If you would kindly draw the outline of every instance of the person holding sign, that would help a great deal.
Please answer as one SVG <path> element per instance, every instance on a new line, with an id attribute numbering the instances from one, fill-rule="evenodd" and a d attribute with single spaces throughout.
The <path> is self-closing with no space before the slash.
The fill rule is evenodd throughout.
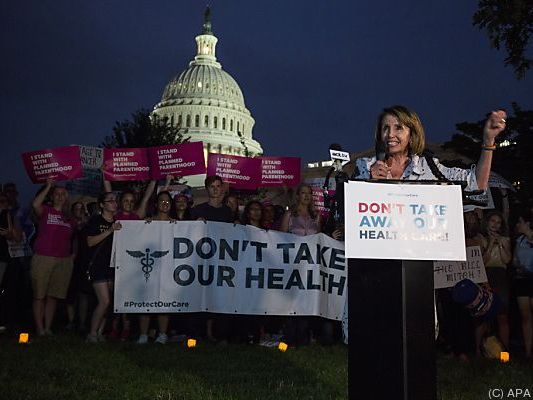
<path id="1" fill-rule="evenodd" d="M 435 159 L 425 153 L 425 136 L 423 126 L 417 114 L 403 106 L 398 105 L 384 109 L 378 118 L 375 134 L 376 156 L 371 158 L 361 158 L 356 160 L 356 167 L 352 179 L 370 179 L 425 180 L 438 180 L 467 181 L 469 190 L 485 190 L 488 185 L 493 153 L 496 149 L 495 138 L 505 129 L 507 116 L 504 110 L 493 111 L 489 116 L 484 126 L 483 133 L 482 150 L 477 166 L 471 170 L 466 170 L 459 168 L 449 168 L 442 165 Z"/>
<path id="2" fill-rule="evenodd" d="M 284 214 L 281 224 L 281 231 L 303 236 L 319 233 L 321 230 L 321 223 L 320 214 L 315 211 L 311 186 L 302 183 L 296 190 L 296 203 L 291 209 Z"/>
<path id="3" fill-rule="evenodd" d="M 296 202 L 291 209 L 284 214 L 281 224 L 280 231 L 291 233 L 301 236 L 313 235 L 321 232 L 321 223 L 320 214 L 315 210 L 311 186 L 304 184 L 300 184 L 296 191 Z M 311 318 L 307 317 L 290 317 L 286 319 L 284 331 L 286 332 L 288 343 L 300 345 L 308 344 L 310 339 L 310 330 L 309 325 Z M 329 325 L 329 323 L 325 323 L 324 326 Z"/>
<path id="4" fill-rule="evenodd" d="M 158 193 L 156 201 L 156 214 L 153 218 L 145 220 L 147 224 L 153 221 L 167 221 L 171 222 L 176 221 L 170 216 L 174 214 L 173 207 L 173 200 L 171 194 L 167 191 L 162 191 Z M 154 343 L 166 344 L 168 340 L 167 332 L 169 323 L 169 314 L 158 314 L 157 317 L 158 320 L 159 334 Z M 140 334 L 137 343 L 142 345 L 148 343 L 148 333 L 150 322 L 150 314 L 144 314 L 139 317 Z"/>
<path id="5" fill-rule="evenodd" d="M 156 184 L 156 180 L 151 180 L 147 186 L 144 195 L 139 204 L 136 208 L 136 198 L 135 193 L 131 190 L 126 190 L 121 193 L 119 200 L 120 204 L 119 211 L 114 216 L 115 221 L 126 220 L 142 220 L 146 215 L 146 210 L 148 202 L 153 193 Z M 115 315 L 112 322 L 112 329 L 109 336 L 113 341 L 119 338 L 123 341 L 125 341 L 129 338 L 130 330 L 130 321 L 127 314 L 122 314 L 122 332 L 119 334 L 119 329 L 120 315 Z M 111 193 L 112 189 L 111 182 L 104 178 L 104 191 Z"/>
<path id="6" fill-rule="evenodd" d="M 38 336 L 50 335 L 58 299 L 65 299 L 70 281 L 73 265 L 71 250 L 71 242 L 75 224 L 68 216 L 68 193 L 66 189 L 58 186 L 54 187 L 52 180 L 48 180 L 45 187 L 37 194 L 32 203 L 33 210 L 39 219 L 39 228 L 34 247 L 34 255 L 31 262 L 31 274 L 33 293 L 33 312 Z M 52 201 L 51 206 L 43 203 L 50 193 Z"/>
<path id="7" fill-rule="evenodd" d="M 491 211 L 485 217 L 482 224 L 482 228 L 481 249 L 489 285 L 494 292 L 498 294 L 503 303 L 503 307 L 497 317 L 498 330 L 499 338 L 506 349 L 509 349 L 509 328 L 508 317 L 509 295 L 509 285 L 507 273 L 507 265 L 512 261 L 512 251 L 507 226 L 502 214 L 497 211 Z M 481 340 L 488 328 L 487 324 L 483 324 L 476 328 L 476 345 L 481 344 Z"/>
<path id="8" fill-rule="evenodd" d="M 103 193 L 99 196 L 98 203 L 101 209 L 101 214 L 96 215 L 89 220 L 87 227 L 87 244 L 90 250 L 88 269 L 92 283 L 98 302 L 92 317 L 90 331 L 87 337 L 87 342 L 92 343 L 96 343 L 104 340 L 102 334 L 105 324 L 107 311 L 111 302 L 111 295 L 114 283 L 114 268 L 110 267 L 114 231 L 122 229 L 122 225 L 114 219 L 115 214 L 117 211 L 117 201 L 114 193 Z"/>
<path id="9" fill-rule="evenodd" d="M 148 202 L 155 189 L 156 180 L 151 180 L 147 186 L 143 197 L 136 208 L 136 198 L 135 193 L 131 190 L 126 190 L 121 193 L 119 202 L 120 204 L 119 210 L 115 216 L 115 220 L 142 220 L 146 215 L 146 210 Z M 104 179 L 104 192 L 113 192 L 111 182 Z"/>
<path id="10" fill-rule="evenodd" d="M 224 184 L 221 177 L 217 175 L 211 175 L 206 177 L 204 184 L 208 195 L 208 201 L 195 206 L 191 211 L 191 216 L 192 220 L 210 221 L 230 223 L 234 222 L 234 215 L 231 209 L 223 203 L 224 197 Z M 218 341 L 215 335 L 215 314 L 209 314 L 205 322 L 207 340 L 214 342 Z M 230 327 L 227 317 L 220 315 L 216 320 L 218 326 L 219 336 L 224 340 L 228 339 Z M 197 326 L 203 324 L 204 316 L 192 316 L 191 318 L 194 320 L 193 325 Z"/>

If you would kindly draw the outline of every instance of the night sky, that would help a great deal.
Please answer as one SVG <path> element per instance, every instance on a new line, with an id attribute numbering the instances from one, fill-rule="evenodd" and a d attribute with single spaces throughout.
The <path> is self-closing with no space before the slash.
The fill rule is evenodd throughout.
<path id="1" fill-rule="evenodd" d="M 423 121 L 429 142 L 443 142 L 455 132 L 455 122 L 480 120 L 487 112 L 499 107 L 509 108 L 513 100 L 526 109 L 533 108 L 533 72 L 521 81 L 515 79 L 512 69 L 504 66 L 505 52 L 491 49 L 486 34 L 470 23 L 477 6 L 477 1 L 262 1 L 211 1 L 213 33 L 218 37 L 217 58 L 226 72 L 233 76 L 242 89 L 247 107 L 256 121 L 252 135 L 262 144 L 265 155 L 300 156 L 306 161 L 327 159 L 329 143 L 338 142 L 348 151 L 364 150 L 370 146 L 376 116 L 386 105 L 403 104 L 417 111 Z M 1 85 L 2 156 L 0 160 L 1 181 L 18 181 L 25 199 L 36 189 L 26 176 L 20 156 L 25 151 L 74 144 L 98 145 L 110 133 L 115 121 L 127 119 L 136 109 L 153 107 L 160 99 L 166 83 L 185 68 L 196 53 L 195 36 L 201 33 L 205 1 L 80 1 L 40 0 L 36 1 L 3 1 L 0 7 Z"/>

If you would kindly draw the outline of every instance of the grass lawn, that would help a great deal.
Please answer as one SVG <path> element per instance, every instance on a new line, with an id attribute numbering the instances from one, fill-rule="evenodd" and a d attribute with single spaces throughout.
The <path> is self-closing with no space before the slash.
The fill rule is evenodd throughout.
<path id="1" fill-rule="evenodd" d="M 257 346 L 200 344 L 192 350 L 177 344 L 139 346 L 134 343 L 85 344 L 78 336 L 59 335 L 25 345 L 16 344 L 14 337 L 0 337 L 0 399 L 111 399 L 165 399 L 203 400 L 214 399 L 347 399 L 347 348 L 339 345 L 330 347 L 316 346 L 289 350 L 285 353 Z M 528 388 L 533 399 L 533 364 L 513 360 L 508 365 L 486 359 L 463 363 L 439 356 L 438 363 L 438 398 L 449 400 L 461 399 L 474 400 L 488 399 L 488 389 L 493 388 Z"/>

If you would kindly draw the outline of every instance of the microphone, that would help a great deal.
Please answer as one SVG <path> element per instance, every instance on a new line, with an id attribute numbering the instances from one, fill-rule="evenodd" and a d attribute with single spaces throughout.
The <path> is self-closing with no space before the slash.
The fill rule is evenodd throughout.
<path id="1" fill-rule="evenodd" d="M 381 141 L 377 141 L 375 145 L 376 159 L 376 161 L 385 161 L 386 157 L 386 147 L 385 143 Z M 391 179 L 392 177 L 390 170 L 387 172 L 387 176 L 386 179 Z"/>
<path id="2" fill-rule="evenodd" d="M 343 166 L 350 161 L 350 156 L 348 152 L 342 151 L 341 145 L 337 143 L 332 143 L 329 148 L 331 160 L 333 163 L 334 170 L 338 172 L 342 171 Z"/>
<path id="3" fill-rule="evenodd" d="M 384 143 L 381 141 L 377 141 L 375 145 L 376 161 L 384 161 L 386 157 L 386 148 L 385 143 Z"/>

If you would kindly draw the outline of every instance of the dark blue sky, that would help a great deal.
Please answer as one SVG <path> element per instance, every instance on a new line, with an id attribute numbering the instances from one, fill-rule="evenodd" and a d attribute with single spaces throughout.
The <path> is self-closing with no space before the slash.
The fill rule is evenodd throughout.
<path id="1" fill-rule="evenodd" d="M 218 39 L 217 56 L 224 69 L 236 79 L 244 94 L 246 104 L 256 121 L 253 133 L 267 155 L 301 156 L 306 161 L 328 158 L 329 143 L 338 142 L 352 152 L 370 147 L 375 118 L 384 106 L 402 103 L 419 112 L 430 142 L 449 140 L 457 122 L 480 119 L 489 111 L 498 107 L 510 107 L 510 101 L 516 101 L 524 108 L 533 109 L 533 73 L 520 82 L 515 79 L 512 70 L 503 66 L 504 53 L 490 49 L 487 37 L 470 23 L 477 1 L 420 1 L 230 1 L 211 1 L 213 30 Z M 1 52 L 3 61 L 0 65 L 1 87 L 0 114 L 2 125 L 1 181 L 14 180 L 26 187 L 24 194 L 34 190 L 25 174 L 19 154 L 24 151 L 73 144 L 98 144 L 110 133 L 115 121 L 129 118 L 131 112 L 143 107 L 150 108 L 159 101 L 166 82 L 185 68 L 196 52 L 195 36 L 201 32 L 205 1 L 169 1 L 119 0 L 108 1 L 40 0 L 36 1 L 4 2 L 0 5 Z"/>

